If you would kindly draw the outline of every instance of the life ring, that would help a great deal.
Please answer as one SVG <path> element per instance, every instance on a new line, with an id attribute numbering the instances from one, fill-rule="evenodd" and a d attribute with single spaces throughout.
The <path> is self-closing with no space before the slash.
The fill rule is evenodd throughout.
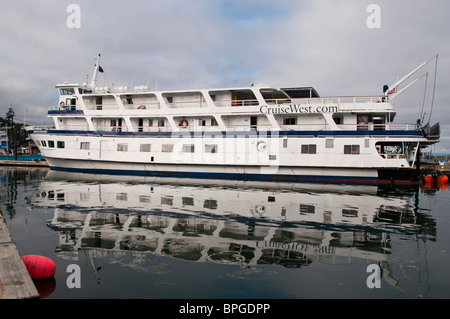
<path id="1" fill-rule="evenodd" d="M 61 101 L 59 105 L 59 110 L 61 110 L 65 105 L 64 101 Z"/>
<path id="2" fill-rule="evenodd" d="M 260 141 L 258 142 L 256 147 L 259 152 L 265 151 L 267 147 L 267 143 L 264 141 Z"/>
<path id="3" fill-rule="evenodd" d="M 145 105 L 141 105 L 137 108 L 140 109 L 146 109 L 146 106 Z"/>
<path id="4" fill-rule="evenodd" d="M 179 126 L 184 127 L 190 126 L 189 125 L 189 124 L 187 120 L 185 119 L 184 119 L 180 122 Z"/>

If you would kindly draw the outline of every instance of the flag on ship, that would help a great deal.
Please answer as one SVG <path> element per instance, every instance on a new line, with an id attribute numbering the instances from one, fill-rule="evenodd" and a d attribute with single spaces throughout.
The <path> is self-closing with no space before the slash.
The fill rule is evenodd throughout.
<path id="1" fill-rule="evenodd" d="M 394 88 L 387 93 L 389 95 L 395 93 L 397 93 L 397 87 Z"/>

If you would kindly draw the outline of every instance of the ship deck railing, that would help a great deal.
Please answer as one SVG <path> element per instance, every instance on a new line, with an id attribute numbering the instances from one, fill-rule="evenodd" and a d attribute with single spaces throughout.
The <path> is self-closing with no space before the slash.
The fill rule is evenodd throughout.
<path id="1" fill-rule="evenodd" d="M 384 96 L 342 96 L 332 97 L 302 98 L 288 98 L 276 99 L 266 98 L 264 103 L 271 106 L 275 105 L 298 104 L 304 105 L 315 104 L 333 104 L 337 105 L 346 104 L 346 109 L 350 109 L 360 104 L 367 104 L 389 102 Z M 216 107 L 231 107 L 262 106 L 257 99 L 224 99 L 222 100 L 214 100 L 213 102 Z M 203 99 L 198 100 L 178 101 L 170 102 L 165 100 L 165 105 L 171 109 L 205 108 L 209 106 L 207 102 Z M 160 101 L 152 102 L 143 100 L 141 103 L 123 104 L 124 109 L 129 110 L 153 110 L 162 108 Z M 90 111 L 115 110 L 119 109 L 118 103 L 103 103 L 101 104 L 86 104 L 86 109 Z M 48 111 L 60 111 L 81 110 L 81 105 L 50 105 Z"/>
<path id="2" fill-rule="evenodd" d="M 405 159 L 407 158 L 407 154 L 401 153 L 379 153 L 380 155 L 381 156 L 386 159 Z"/>
<path id="3" fill-rule="evenodd" d="M 324 123 L 313 123 L 309 124 L 279 124 L 279 131 L 309 131 L 313 132 L 322 131 L 372 131 L 388 131 L 415 132 L 420 130 L 417 124 L 407 123 L 372 124 L 341 124 L 337 125 L 338 130 L 336 130 Z M 112 132 L 170 132 L 175 131 L 169 126 L 135 126 L 129 129 L 127 126 L 95 125 L 94 131 Z M 227 132 L 238 132 L 275 131 L 274 127 L 269 124 L 262 124 L 256 125 L 242 124 L 228 125 L 225 126 Z M 181 127 L 177 127 L 177 132 L 217 132 L 223 130 L 217 125 L 195 125 L 195 121 L 191 121 L 191 126 Z M 77 131 L 91 131 L 87 123 L 78 125 L 71 124 L 69 125 L 60 125 L 58 130 Z M 37 125 L 28 127 L 36 131 L 56 130 L 55 126 L 51 125 Z"/>

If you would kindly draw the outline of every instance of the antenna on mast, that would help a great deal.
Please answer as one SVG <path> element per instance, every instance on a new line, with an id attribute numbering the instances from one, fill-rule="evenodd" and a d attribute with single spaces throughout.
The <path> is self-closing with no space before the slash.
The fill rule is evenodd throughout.
<path id="1" fill-rule="evenodd" d="M 90 85 L 93 89 L 96 85 L 96 80 L 98 71 L 103 72 L 99 64 L 101 56 L 101 54 L 99 54 L 97 60 L 96 64 L 95 65 L 92 80 Z"/>

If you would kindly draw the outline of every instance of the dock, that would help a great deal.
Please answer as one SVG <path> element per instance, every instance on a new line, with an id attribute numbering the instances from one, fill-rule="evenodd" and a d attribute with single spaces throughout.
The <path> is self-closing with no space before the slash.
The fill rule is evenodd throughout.
<path id="1" fill-rule="evenodd" d="M 32 160 L 0 160 L 0 166 L 4 166 L 23 167 L 49 167 L 49 166 L 45 160 L 36 161 Z"/>
<path id="2" fill-rule="evenodd" d="M 12 239 L 0 210 L 0 299 L 26 299 L 39 298 L 39 294 L 19 254 L 16 246 Z"/>

